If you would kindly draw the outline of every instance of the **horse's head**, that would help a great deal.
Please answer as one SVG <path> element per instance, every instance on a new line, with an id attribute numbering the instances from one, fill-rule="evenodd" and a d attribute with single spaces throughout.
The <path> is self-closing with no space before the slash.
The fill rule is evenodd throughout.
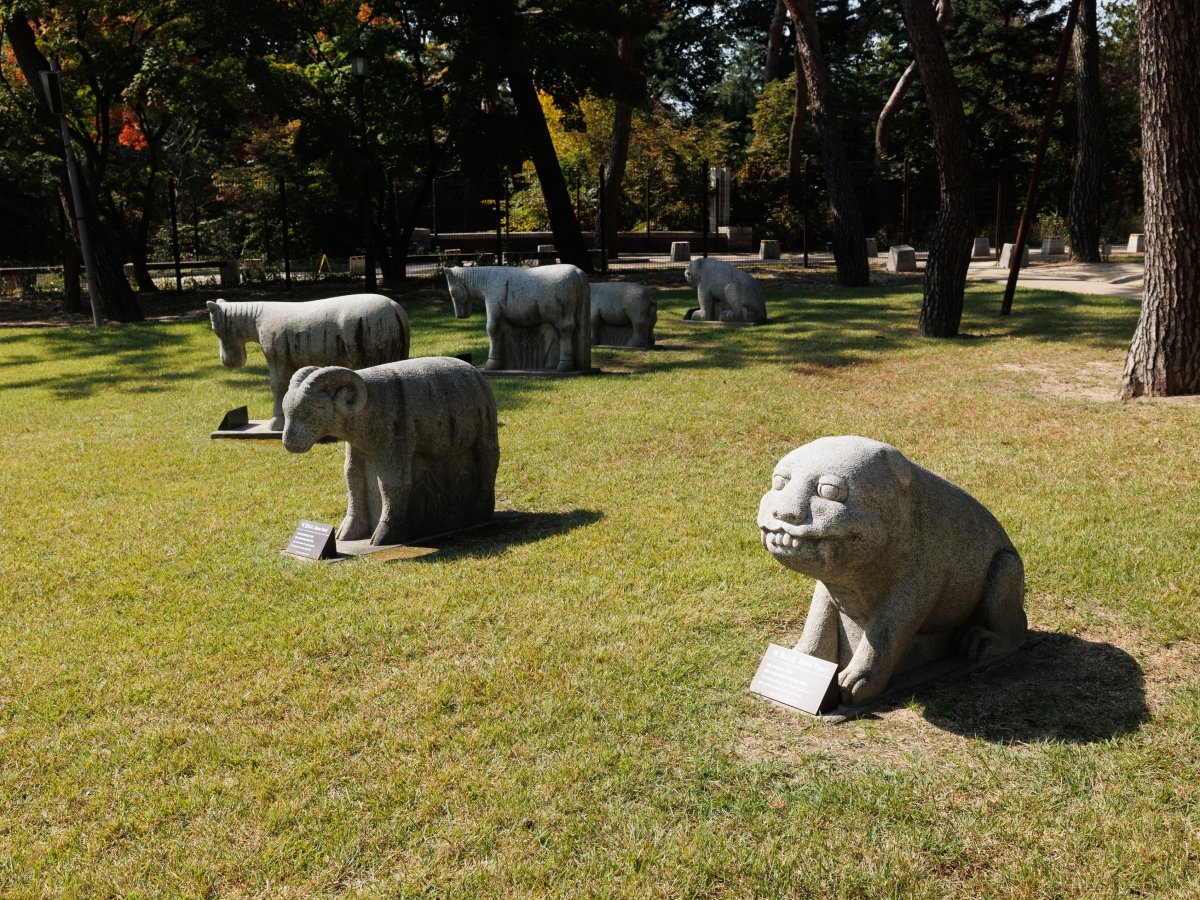
<path id="1" fill-rule="evenodd" d="M 238 337 L 228 321 L 225 300 L 207 301 L 212 329 L 217 336 L 219 341 L 220 358 L 223 365 L 230 368 L 237 368 L 245 364 L 247 356 L 246 339 Z"/>
<path id="2" fill-rule="evenodd" d="M 463 277 L 463 271 L 461 267 L 446 267 L 445 273 L 454 310 L 455 316 L 459 318 L 466 318 L 472 313 L 472 297 Z"/>

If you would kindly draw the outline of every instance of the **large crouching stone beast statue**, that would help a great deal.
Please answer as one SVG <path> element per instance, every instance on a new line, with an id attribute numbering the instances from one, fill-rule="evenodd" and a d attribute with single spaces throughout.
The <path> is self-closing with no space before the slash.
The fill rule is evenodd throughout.
<path id="1" fill-rule="evenodd" d="M 305 367 L 294 374 L 283 403 L 284 416 L 283 443 L 290 452 L 307 452 L 322 436 L 331 435 L 346 441 L 345 475 L 349 505 L 336 537 L 344 542 L 369 538 L 372 545 L 394 544 L 488 520 L 493 514 L 499 451 L 496 404 L 484 377 L 469 364 L 453 358 L 429 357 L 382 365 L 355 371 L 342 367 Z"/>
<path id="2" fill-rule="evenodd" d="M 683 274 L 688 284 L 696 287 L 699 309 L 692 311 L 687 318 L 696 321 L 761 324 L 767 321 L 763 287 L 752 275 L 724 261 L 710 257 L 692 259 Z"/>
<path id="3" fill-rule="evenodd" d="M 956 486 L 908 460 L 892 446 L 861 437 L 845 436 L 820 438 L 787 454 L 774 469 L 772 488 L 761 500 L 758 516 L 763 544 L 782 565 L 818 580 L 797 650 L 838 664 L 841 702 L 854 705 L 880 694 L 893 675 L 954 654 L 976 661 L 1015 650 L 1026 638 L 1023 563 L 1000 523 L 978 501 Z"/>
<path id="4" fill-rule="evenodd" d="M 246 342 L 258 342 L 266 358 L 273 397 L 273 415 L 268 427 L 277 431 L 283 427 L 282 402 L 293 374 L 302 367 L 336 365 L 357 369 L 405 359 L 409 355 L 410 331 L 408 319 L 401 305 L 379 294 L 357 294 L 304 302 L 272 302 L 262 301 L 233 303 L 220 299 L 207 302 L 212 328 L 220 341 L 220 356 L 223 366 L 235 368 L 246 364 Z"/>

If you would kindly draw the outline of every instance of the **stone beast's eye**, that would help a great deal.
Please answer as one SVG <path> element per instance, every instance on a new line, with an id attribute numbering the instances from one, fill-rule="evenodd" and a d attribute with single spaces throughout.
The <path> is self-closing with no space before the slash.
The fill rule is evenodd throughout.
<path id="1" fill-rule="evenodd" d="M 818 495 L 824 499 L 835 502 L 841 502 L 845 500 L 847 496 L 847 488 L 844 482 L 838 480 L 823 478 L 818 482 L 817 489 Z"/>
<path id="2" fill-rule="evenodd" d="M 776 491 L 781 491 L 786 487 L 790 480 L 788 476 L 777 473 L 772 475 L 772 489 Z"/>

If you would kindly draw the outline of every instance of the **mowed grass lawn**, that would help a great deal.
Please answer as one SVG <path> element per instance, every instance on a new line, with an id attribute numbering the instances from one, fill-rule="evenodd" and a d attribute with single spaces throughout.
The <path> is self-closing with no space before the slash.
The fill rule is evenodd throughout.
<path id="1" fill-rule="evenodd" d="M 225 896 L 1031 897 L 1200 895 L 1200 405 L 1112 400 L 1138 304 L 1127 300 L 1022 291 L 1013 319 L 998 320 L 999 289 L 972 287 L 961 340 L 917 339 L 917 281 L 850 292 L 799 279 L 769 286 L 770 325 L 738 329 L 683 325 L 679 317 L 695 300 L 684 288 L 660 292 L 659 351 L 594 351 L 604 376 L 552 381 L 492 380 L 502 422 L 499 506 L 529 514 L 516 524 L 477 531 L 416 558 L 312 565 L 279 554 L 300 517 L 338 523 L 345 507 L 340 444 L 293 456 L 274 443 L 210 441 L 224 410 L 245 403 L 260 417 L 270 409 L 264 361 L 254 346 L 246 369 L 222 370 L 207 320 L 93 329 L 2 329 L 0 337 L 0 895 Z M 827 726 L 749 694 L 748 684 L 767 645 L 797 640 L 813 583 L 780 567 L 759 544 L 754 515 L 777 459 L 795 446 L 828 434 L 860 434 L 887 441 L 979 497 L 1005 525 L 1026 561 L 1028 618 L 1044 641 L 992 670 L 928 689 L 863 721 Z M 413 324 L 413 355 L 485 353 L 482 315 L 455 321 L 441 285 L 402 295 Z"/>

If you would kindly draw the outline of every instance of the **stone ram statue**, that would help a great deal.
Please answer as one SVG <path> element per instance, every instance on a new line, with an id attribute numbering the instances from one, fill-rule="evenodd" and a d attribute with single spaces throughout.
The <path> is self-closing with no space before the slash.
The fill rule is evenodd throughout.
<path id="1" fill-rule="evenodd" d="M 584 371 L 591 368 L 590 313 L 590 288 L 586 275 L 573 265 L 550 265 L 531 269 L 508 267 L 450 267 L 445 270 L 455 315 L 463 319 L 471 314 L 473 300 L 481 300 L 485 306 L 489 351 L 485 368 L 491 370 L 556 370 L 560 372 Z"/>
<path id="2" fill-rule="evenodd" d="M 348 493 L 347 511 L 336 536 L 341 541 L 369 539 L 372 545 L 394 544 L 488 520 L 494 512 L 495 480 L 499 459 L 496 405 L 485 379 L 472 365 L 454 358 L 430 357 L 386 364 L 356 371 L 341 367 L 306 367 L 295 372 L 284 400 L 283 445 L 292 453 L 306 452 L 325 434 L 346 441 L 345 476 Z"/>
<path id="3" fill-rule="evenodd" d="M 908 460 L 895 447 L 861 437 L 844 436 L 820 438 L 785 455 L 773 471 L 772 488 L 761 500 L 757 519 L 765 548 L 784 566 L 818 580 L 797 650 L 837 664 L 841 703 L 856 704 L 880 694 L 892 676 L 953 654 L 975 661 L 1015 650 L 1026 638 L 1023 562 L 1002 526 L 980 503 L 958 487 Z"/>
<path id="4" fill-rule="evenodd" d="M 750 274 L 719 259 L 702 257 L 691 260 L 685 272 L 685 278 L 688 284 L 696 287 L 699 309 L 691 312 L 688 318 L 693 320 L 734 323 L 764 323 L 767 317 L 762 287 Z"/>
<path id="5" fill-rule="evenodd" d="M 649 349 L 654 346 L 654 329 L 657 319 L 657 304 L 652 289 L 645 285 L 623 282 L 603 282 L 591 284 L 591 338 L 593 346 L 601 345 Z"/>
<path id="6" fill-rule="evenodd" d="M 246 364 L 246 342 L 258 342 L 266 358 L 273 397 L 273 414 L 268 427 L 277 431 L 283 427 L 282 402 L 293 373 L 305 366 L 337 365 L 360 368 L 406 359 L 409 353 L 410 333 L 408 318 L 401 305 L 379 294 L 358 294 L 304 302 L 249 301 L 231 303 L 222 299 L 207 302 L 212 328 L 219 340 L 221 363 L 227 367 L 236 368 Z"/>

